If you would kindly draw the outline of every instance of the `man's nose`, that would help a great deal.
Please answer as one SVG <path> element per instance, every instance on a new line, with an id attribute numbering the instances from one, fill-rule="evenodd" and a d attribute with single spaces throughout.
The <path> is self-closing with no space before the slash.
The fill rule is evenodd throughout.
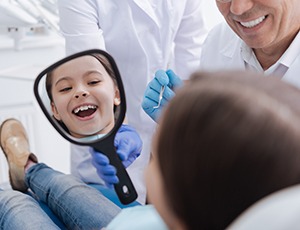
<path id="1" fill-rule="evenodd" d="M 236 15 L 241 15 L 248 11 L 252 8 L 253 8 L 254 4 L 252 0 L 231 0 L 230 10 L 231 12 L 232 13 Z"/>

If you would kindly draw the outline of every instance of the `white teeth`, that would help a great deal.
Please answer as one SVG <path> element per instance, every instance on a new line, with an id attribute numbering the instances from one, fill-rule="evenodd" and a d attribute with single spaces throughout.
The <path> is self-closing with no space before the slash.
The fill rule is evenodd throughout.
<path id="1" fill-rule="evenodd" d="M 265 18 L 265 16 L 263 16 L 259 18 L 252 21 L 246 22 L 241 22 L 239 23 L 245 27 L 250 28 L 255 26 L 262 22 Z"/>
<path id="2" fill-rule="evenodd" d="M 90 109 L 95 109 L 98 107 L 94 105 L 83 105 L 85 106 L 81 106 L 73 110 L 73 111 L 75 114 L 79 112 L 80 111 L 84 111 Z"/>

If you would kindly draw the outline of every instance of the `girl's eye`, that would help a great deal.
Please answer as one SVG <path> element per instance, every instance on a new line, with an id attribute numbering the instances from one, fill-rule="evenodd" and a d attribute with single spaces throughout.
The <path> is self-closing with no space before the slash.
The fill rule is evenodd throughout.
<path id="1" fill-rule="evenodd" d="M 94 80 L 92 81 L 91 81 L 87 84 L 91 85 L 95 85 L 101 82 L 100 80 Z"/>
<path id="2" fill-rule="evenodd" d="M 60 88 L 59 92 L 66 92 L 71 90 L 73 88 L 71 87 L 66 87 L 61 89 Z"/>

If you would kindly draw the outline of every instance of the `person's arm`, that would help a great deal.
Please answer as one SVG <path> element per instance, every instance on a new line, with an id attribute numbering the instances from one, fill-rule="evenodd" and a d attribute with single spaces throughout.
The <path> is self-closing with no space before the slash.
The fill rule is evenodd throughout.
<path id="1" fill-rule="evenodd" d="M 183 16 L 179 27 L 174 40 L 174 60 L 170 68 L 173 69 L 176 74 L 181 77 L 182 80 L 186 80 L 190 75 L 194 71 L 199 68 L 200 58 L 201 53 L 202 45 L 207 35 L 207 29 L 205 25 L 202 10 L 203 4 L 202 6 L 203 0 L 187 0 Z"/>
<path id="2" fill-rule="evenodd" d="M 61 32 L 65 39 L 66 51 L 67 55 L 82 51 L 84 50 L 97 48 L 98 49 L 105 49 L 105 45 L 103 36 L 103 32 L 99 25 L 98 11 L 98 7 L 96 2 L 92 0 L 71 0 L 59 0 L 58 3 L 59 15 L 60 21 L 59 23 Z"/>
<path id="3" fill-rule="evenodd" d="M 162 109 L 173 97 L 175 94 L 175 90 L 180 87 L 183 83 L 181 79 L 170 69 L 166 71 L 162 70 L 156 71 L 154 79 L 150 81 L 146 88 L 142 102 L 142 107 L 145 112 L 156 122 L 158 122 Z M 160 93 L 164 86 L 162 97 L 160 102 Z"/>
<path id="4" fill-rule="evenodd" d="M 154 78 L 147 86 L 142 103 L 142 107 L 147 114 L 155 121 L 157 122 L 161 113 L 163 107 L 174 95 L 174 89 L 182 84 L 181 79 L 186 81 L 192 72 L 199 68 L 202 45 L 207 35 L 207 29 L 206 29 L 202 12 L 202 0 L 187 0 L 183 16 L 174 40 L 174 58 L 170 67 L 174 72 L 169 70 L 161 72 L 161 70 L 157 71 Z M 162 86 L 166 86 L 160 108 L 155 108 L 159 100 L 159 93 Z"/>

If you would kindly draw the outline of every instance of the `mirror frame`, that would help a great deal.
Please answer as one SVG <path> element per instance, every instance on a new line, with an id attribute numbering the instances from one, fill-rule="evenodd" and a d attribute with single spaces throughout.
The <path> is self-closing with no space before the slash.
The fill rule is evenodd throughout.
<path id="1" fill-rule="evenodd" d="M 116 168 L 117 172 L 117 176 L 119 179 L 119 183 L 113 185 L 120 201 L 124 204 L 128 204 L 136 200 L 138 195 L 130 178 L 119 157 L 116 152 L 116 149 L 114 145 L 114 139 L 117 132 L 124 120 L 126 112 L 126 101 L 124 88 L 120 73 L 114 60 L 110 54 L 105 51 L 97 49 L 91 49 L 74 54 L 66 57 L 56 62 L 41 72 L 37 77 L 34 83 L 34 94 L 43 112 L 49 121 L 54 127 L 62 137 L 74 144 L 88 146 L 93 147 L 97 151 L 101 152 L 106 155 L 109 159 L 110 163 Z M 118 110 L 119 115 L 112 130 L 101 138 L 92 141 L 86 142 L 78 142 L 79 139 L 74 137 L 67 133 L 65 129 L 53 117 L 49 112 L 44 103 L 39 93 L 39 84 L 42 78 L 49 72 L 66 62 L 81 56 L 88 55 L 92 53 L 97 53 L 107 58 L 110 63 L 112 68 L 115 73 L 117 83 L 120 94 L 121 101 L 121 105 Z"/>
<path id="2" fill-rule="evenodd" d="M 86 50 L 66 57 L 58 61 L 51 65 L 40 73 L 35 80 L 34 85 L 34 94 L 37 101 L 48 120 L 52 125 L 64 138 L 72 143 L 82 145 L 89 146 L 94 143 L 107 139 L 115 135 L 122 124 L 124 120 L 126 112 L 126 100 L 124 88 L 120 73 L 116 64 L 112 56 L 105 51 L 97 49 L 89 49 L 91 50 Z M 81 56 L 88 55 L 92 53 L 97 53 L 107 58 L 111 65 L 113 70 L 115 73 L 116 79 L 120 93 L 121 103 L 119 110 L 119 115 L 116 120 L 113 128 L 110 132 L 99 139 L 91 141 L 85 142 L 78 142 L 76 138 L 67 133 L 61 126 L 51 115 L 45 105 L 39 93 L 39 84 L 41 80 L 48 72 L 53 70 L 64 63 Z"/>

